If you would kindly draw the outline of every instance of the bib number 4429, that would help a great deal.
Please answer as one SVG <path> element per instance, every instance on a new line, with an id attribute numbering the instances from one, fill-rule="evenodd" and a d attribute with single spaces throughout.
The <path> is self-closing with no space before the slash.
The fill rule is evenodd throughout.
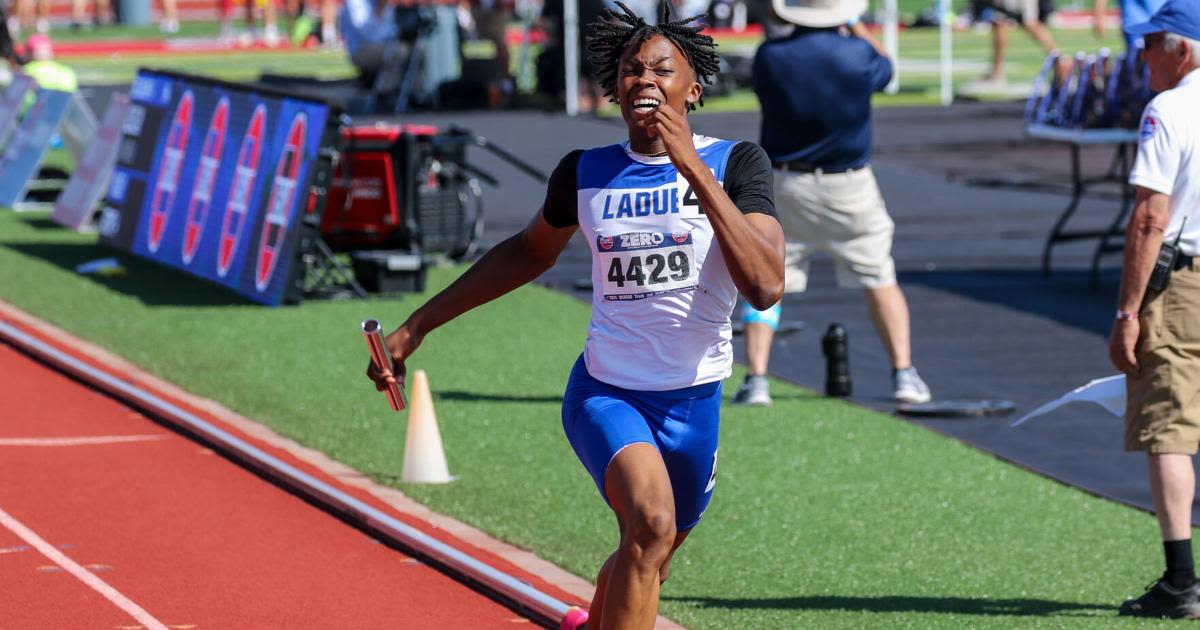
<path id="1" fill-rule="evenodd" d="M 635 255 L 630 257 L 623 263 L 622 257 L 617 256 L 612 258 L 607 273 L 607 280 L 617 287 L 624 288 L 629 283 L 639 287 L 665 284 L 685 280 L 691 275 L 691 265 L 686 252 L 676 250 L 666 254 L 654 253 L 643 256 Z"/>

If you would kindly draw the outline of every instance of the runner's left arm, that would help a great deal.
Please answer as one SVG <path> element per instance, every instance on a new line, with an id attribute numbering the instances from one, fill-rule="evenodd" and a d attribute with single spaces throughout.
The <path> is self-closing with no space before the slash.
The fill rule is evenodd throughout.
<path id="1" fill-rule="evenodd" d="M 734 202 L 696 152 L 686 116 L 667 107 L 658 107 L 650 123 L 653 130 L 661 135 L 671 161 L 691 186 L 701 207 L 710 221 L 733 280 L 742 296 L 756 309 L 763 310 L 775 304 L 782 296 L 784 284 L 784 257 L 785 241 L 781 226 L 775 216 L 761 212 L 744 213 Z M 765 166 L 769 183 L 769 161 Z"/>

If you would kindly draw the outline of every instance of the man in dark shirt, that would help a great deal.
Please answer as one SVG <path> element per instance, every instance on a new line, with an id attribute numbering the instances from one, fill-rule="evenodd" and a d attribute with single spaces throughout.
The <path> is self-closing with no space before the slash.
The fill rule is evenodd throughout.
<path id="1" fill-rule="evenodd" d="M 867 8 L 866 0 L 772 0 L 775 16 L 796 26 L 791 34 L 762 44 L 754 60 L 753 77 L 762 112 L 761 143 L 774 165 L 776 207 L 788 242 L 787 291 L 799 292 L 806 289 L 808 260 L 815 251 L 826 251 L 835 261 L 839 286 L 863 288 L 876 329 L 892 361 L 895 399 L 916 404 L 932 399 L 929 390 L 911 363 L 908 303 L 897 284 L 891 252 L 893 227 L 869 164 L 871 147 L 871 96 L 889 83 L 893 70 L 881 47 L 856 20 Z M 765 405 L 771 403 L 764 374 L 779 310 L 764 312 L 744 307 L 748 376 L 735 398 L 736 403 Z"/>

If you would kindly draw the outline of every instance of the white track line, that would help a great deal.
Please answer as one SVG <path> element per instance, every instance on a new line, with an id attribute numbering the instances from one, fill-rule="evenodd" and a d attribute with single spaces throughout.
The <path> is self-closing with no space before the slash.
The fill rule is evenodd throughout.
<path id="1" fill-rule="evenodd" d="M 98 577 L 72 560 L 0 508 L 0 524 L 12 531 L 30 545 L 118 607 L 150 630 L 168 630 L 167 626 L 160 622 L 143 609 Z"/>
<path id="2" fill-rule="evenodd" d="M 122 436 L 115 435 L 111 436 L 76 437 L 68 438 L 0 438 L 0 446 L 19 446 L 52 447 L 108 444 L 133 442 L 154 441 L 165 439 L 165 435 L 128 435 Z"/>

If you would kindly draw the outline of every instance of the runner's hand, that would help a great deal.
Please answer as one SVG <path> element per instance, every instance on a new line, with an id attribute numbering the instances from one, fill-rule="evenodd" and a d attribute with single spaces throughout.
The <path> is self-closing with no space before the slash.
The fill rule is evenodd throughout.
<path id="1" fill-rule="evenodd" d="M 665 104 L 656 109 L 647 122 L 647 131 L 651 138 L 657 135 L 662 138 L 668 156 L 675 167 L 683 172 L 689 160 L 700 161 L 693 142 L 692 133 L 686 115 L 675 110 Z"/>
<path id="2" fill-rule="evenodd" d="M 396 383 L 403 389 L 406 375 L 405 361 L 419 346 L 422 339 L 413 334 L 403 326 L 394 331 L 385 338 L 385 347 L 391 355 L 395 368 L 393 372 L 375 365 L 374 361 L 369 361 L 366 374 L 369 379 L 373 381 L 377 391 L 383 391 L 392 383 Z"/>

